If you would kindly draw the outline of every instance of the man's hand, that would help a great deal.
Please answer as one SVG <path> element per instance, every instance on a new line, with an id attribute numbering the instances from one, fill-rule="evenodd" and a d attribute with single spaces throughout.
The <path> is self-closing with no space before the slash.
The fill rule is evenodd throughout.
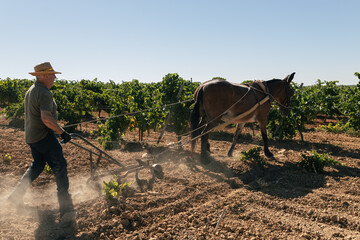
<path id="1" fill-rule="evenodd" d="M 60 135 L 63 140 L 62 139 L 62 143 L 66 143 L 70 141 L 71 139 L 71 135 L 65 131 Z"/>

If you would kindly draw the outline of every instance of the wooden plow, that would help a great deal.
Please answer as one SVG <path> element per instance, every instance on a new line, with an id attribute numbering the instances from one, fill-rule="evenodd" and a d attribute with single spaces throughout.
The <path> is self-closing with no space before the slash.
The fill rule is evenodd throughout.
<path id="1" fill-rule="evenodd" d="M 150 164 L 150 160 L 145 162 L 140 159 L 135 159 L 137 162 L 137 164 L 129 166 L 124 165 L 115 159 L 104 151 L 97 147 L 81 135 L 74 133 L 70 133 L 72 139 L 81 139 L 87 146 L 71 141 L 68 142 L 78 147 L 89 152 L 90 168 L 90 178 L 86 181 L 88 183 L 102 177 L 109 175 L 109 173 L 97 174 L 96 175 L 96 171 L 99 165 L 101 159 L 105 160 L 120 167 L 120 168 L 116 170 L 112 170 L 111 173 L 117 175 L 117 178 L 120 179 L 124 178 L 131 173 L 136 172 L 136 181 L 142 191 L 143 187 L 145 181 L 150 189 L 151 189 L 155 179 L 163 179 L 164 175 L 162 166 L 158 164 Z M 152 177 L 149 181 L 145 180 L 138 179 L 138 172 L 141 170 L 150 170 Z M 89 146 L 96 150 L 89 149 L 88 145 Z"/>

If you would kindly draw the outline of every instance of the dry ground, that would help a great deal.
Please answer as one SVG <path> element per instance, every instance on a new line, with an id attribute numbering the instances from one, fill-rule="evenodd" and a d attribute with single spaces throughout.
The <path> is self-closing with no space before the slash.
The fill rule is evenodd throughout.
<path id="1" fill-rule="evenodd" d="M 154 161 L 162 165 L 165 175 L 163 179 L 156 181 L 152 190 L 141 192 L 135 182 L 134 174 L 129 174 L 125 180 L 132 183 L 133 194 L 114 203 L 106 201 L 101 189 L 97 189 L 93 183 L 86 184 L 90 174 L 89 153 L 68 143 L 63 145 L 65 157 L 67 158 L 71 192 L 75 204 L 77 227 L 76 231 L 70 231 L 60 225 L 54 177 L 43 172 L 26 194 L 25 201 L 28 205 L 27 210 L 18 211 L 4 200 L 31 163 L 30 150 L 24 142 L 24 132 L 20 129 L 9 125 L 9 121 L 1 117 L 0 125 L 0 239 L 7 239 L 360 239 L 360 189 L 360 143 L 359 138 L 346 135 L 314 131 L 304 132 L 304 143 L 298 137 L 293 140 L 281 141 L 270 140 L 270 149 L 276 157 L 267 160 L 267 166 L 250 165 L 239 160 L 241 152 L 262 144 L 257 130 L 255 136 L 240 139 L 232 158 L 227 156 L 227 151 L 230 146 L 232 128 L 226 132 L 214 133 L 211 139 L 212 163 L 204 165 L 199 162 L 199 143 L 195 157 L 190 154 L 188 144 L 182 149 L 167 150 L 167 144 L 176 141 L 175 135 L 167 132 L 162 143 L 156 144 L 158 133 L 145 134 L 145 144 L 136 144 L 137 133 L 129 133 L 123 138 L 127 141 L 118 149 L 107 152 L 126 166 L 136 164 L 135 158 L 141 158 L 144 153 Z M 345 165 L 334 167 L 326 167 L 324 174 L 309 173 L 294 166 L 304 154 L 309 154 L 313 150 L 328 154 Z M 99 171 L 120 168 L 103 160 L 100 163 Z M 7 152 L 12 158 L 10 164 L 4 164 L 3 159 Z M 145 171 L 140 171 L 142 178 L 147 178 L 149 174 Z M 112 176 L 108 176 L 98 181 L 101 185 L 103 180 L 108 181 Z M 89 138 L 91 142 L 97 144 L 97 140 Z M 252 133 L 249 129 L 245 129 L 245 133 Z M 74 142 L 82 143 L 79 139 Z"/>

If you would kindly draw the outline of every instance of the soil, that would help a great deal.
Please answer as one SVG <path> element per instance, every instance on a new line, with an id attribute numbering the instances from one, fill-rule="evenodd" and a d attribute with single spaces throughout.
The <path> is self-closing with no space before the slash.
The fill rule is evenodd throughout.
<path id="1" fill-rule="evenodd" d="M 113 175 L 112 170 L 123 170 L 118 166 L 102 159 L 95 174 L 104 173 L 103 177 L 90 181 L 90 153 L 69 143 L 63 145 L 64 154 L 68 162 L 70 188 L 76 211 L 76 227 L 63 225 L 60 221 L 54 176 L 44 171 L 28 190 L 24 198 L 27 207 L 20 210 L 15 208 L 6 198 L 31 163 L 32 159 L 29 147 L 24 143 L 24 134 L 23 129 L 1 116 L 0 124 L 0 239 L 7 239 L 360 239 L 360 168 L 360 144 L 359 137 L 313 130 L 315 126 L 308 126 L 309 130 L 304 133 L 304 143 L 298 136 L 292 140 L 278 141 L 269 139 L 270 148 L 275 158 L 265 159 L 266 164 L 254 164 L 240 160 L 241 152 L 262 145 L 259 132 L 246 127 L 236 146 L 233 157 L 228 157 L 227 152 L 231 144 L 233 129 L 212 134 L 210 141 L 212 162 L 208 164 L 201 164 L 199 153 L 200 147 L 198 142 L 195 154 L 191 154 L 189 143 L 180 148 L 169 148 L 169 144 L 178 141 L 174 133 L 166 132 L 161 142 L 157 145 L 158 131 L 145 134 L 143 143 L 137 143 L 138 134 L 135 132 L 126 134 L 116 150 L 105 151 L 125 166 L 137 165 L 136 158 L 162 165 L 164 175 L 163 179 L 156 179 L 152 187 L 141 190 L 136 182 L 135 173 L 129 173 L 122 181 L 133 184 L 117 199 L 110 201 L 105 199 L 102 187 L 103 181 L 110 181 Z M 297 167 L 296 163 L 301 160 L 303 154 L 310 155 L 312 150 L 322 153 L 327 153 L 332 158 L 341 162 L 343 166 L 327 166 L 324 173 L 308 172 Z M 83 134 L 90 142 L 98 146 L 97 140 L 86 133 L 95 126 L 82 126 Z M 139 179 L 150 179 L 151 175 L 149 170 L 140 170 Z M 10 162 L 6 164 L 4 160 L 6 153 L 11 156 Z M 84 145 L 80 138 L 71 141 Z M 93 157 L 95 163 L 97 158 Z"/>

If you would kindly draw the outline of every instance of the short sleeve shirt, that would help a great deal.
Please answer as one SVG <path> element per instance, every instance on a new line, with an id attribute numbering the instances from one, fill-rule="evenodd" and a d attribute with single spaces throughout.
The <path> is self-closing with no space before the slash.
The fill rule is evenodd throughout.
<path id="1" fill-rule="evenodd" d="M 39 141 L 46 137 L 48 133 L 52 130 L 45 125 L 41 119 L 41 111 L 43 110 L 50 111 L 55 120 L 57 120 L 57 107 L 56 103 L 53 98 L 53 94 L 51 92 L 46 86 L 41 83 L 35 82 L 28 90 L 25 96 L 24 106 L 25 112 L 25 139 L 26 143 L 34 143 Z"/>

